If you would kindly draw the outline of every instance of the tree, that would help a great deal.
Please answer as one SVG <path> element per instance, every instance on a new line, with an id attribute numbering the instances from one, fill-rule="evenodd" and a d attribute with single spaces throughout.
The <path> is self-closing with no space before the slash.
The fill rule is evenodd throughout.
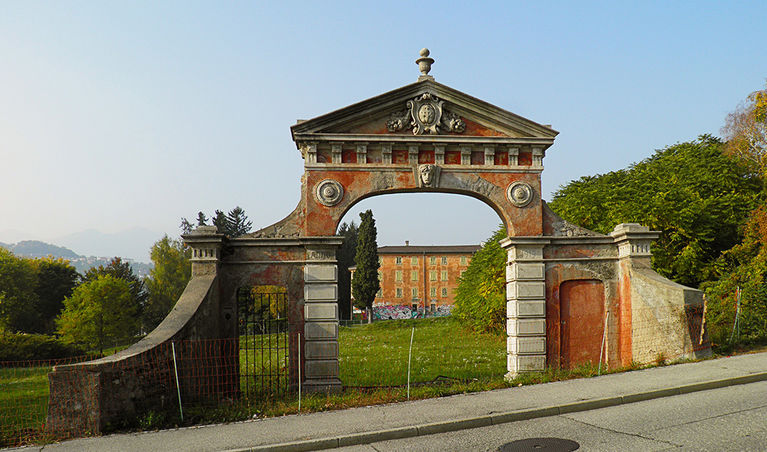
<path id="1" fill-rule="evenodd" d="M 218 232 L 222 233 L 230 237 L 236 237 L 249 233 L 252 227 L 252 222 L 248 220 L 247 216 L 242 208 L 237 206 L 227 214 L 222 211 L 217 209 L 212 217 L 212 224 L 217 227 Z M 194 228 L 193 224 L 186 218 L 182 218 L 180 226 L 183 234 L 189 234 Z M 207 225 L 208 217 L 202 212 L 198 212 L 197 221 L 197 226 L 203 226 Z"/>
<path id="2" fill-rule="evenodd" d="M 351 287 L 350 274 L 348 270 L 354 263 L 356 251 L 358 232 L 358 228 L 353 220 L 350 224 L 342 223 L 338 231 L 338 235 L 344 237 L 343 243 L 337 251 L 336 255 L 338 263 L 338 291 L 339 315 L 341 319 L 351 319 Z"/>
<path id="3" fill-rule="evenodd" d="M 139 325 L 137 307 L 133 302 L 130 284 L 125 280 L 106 273 L 94 277 L 76 288 L 71 297 L 65 298 L 63 311 L 57 321 L 58 332 L 65 342 L 82 344 L 103 353 L 104 348 L 110 345 L 122 344 L 132 341 L 138 331 Z"/>
<path id="4" fill-rule="evenodd" d="M 147 302 L 148 294 L 144 282 L 134 273 L 132 268 L 129 263 L 124 261 L 119 257 L 114 257 L 106 267 L 102 265 L 89 269 L 85 274 L 83 278 L 86 282 L 92 281 L 101 276 L 109 275 L 124 280 L 129 286 L 132 301 L 136 307 L 136 314 L 140 316 Z"/>
<path id="5" fill-rule="evenodd" d="M 456 290 L 453 315 L 476 331 L 501 333 L 505 330 L 506 308 L 505 283 L 506 253 L 499 243 L 503 239 L 507 237 L 506 227 L 501 224 L 498 229 L 482 246 L 473 256 L 468 267 L 459 279 L 459 284 Z"/>
<path id="6" fill-rule="evenodd" d="M 360 213 L 360 220 L 355 257 L 356 269 L 352 284 L 352 291 L 356 306 L 367 309 L 368 322 L 371 323 L 372 305 L 380 286 L 378 275 L 379 262 L 377 250 L 377 233 L 371 209 L 367 211 Z"/>
<path id="7" fill-rule="evenodd" d="M 217 231 L 221 233 L 227 234 L 229 230 L 228 220 L 225 213 L 220 210 L 216 210 L 212 219 L 213 225 L 217 227 Z"/>
<path id="8" fill-rule="evenodd" d="M 725 125 L 722 130 L 727 141 L 726 152 L 747 164 L 763 178 L 767 179 L 767 88 L 766 90 L 756 91 L 750 94 L 745 102 L 737 107 L 735 111 L 729 114 L 726 119 Z"/>
<path id="9" fill-rule="evenodd" d="M 38 296 L 35 290 L 37 285 L 37 279 L 35 271 L 30 259 L 19 258 L 5 248 L 0 248 L 0 329 L 11 333 L 20 332 L 33 332 L 40 323 L 40 315 L 38 309 Z"/>
<path id="10" fill-rule="evenodd" d="M 716 279 L 715 262 L 722 252 L 742 241 L 742 227 L 751 212 L 764 197 L 762 182 L 754 173 L 723 153 L 724 143 L 711 135 L 702 135 L 695 141 L 676 144 L 658 151 L 652 156 L 623 170 L 573 181 L 556 192 L 550 207 L 569 222 L 606 234 L 618 223 L 632 222 L 641 223 L 661 232 L 660 238 L 654 243 L 652 261 L 654 269 L 662 275 L 686 285 L 696 287 L 703 281 Z"/>
<path id="11" fill-rule="evenodd" d="M 182 217 L 181 222 L 179 226 L 182 232 L 182 234 L 188 234 L 192 232 L 194 230 L 195 226 L 187 219 Z"/>
<path id="12" fill-rule="evenodd" d="M 248 218 L 243 209 L 238 206 L 228 212 L 226 219 L 227 231 L 226 233 L 231 237 L 237 237 L 246 234 L 251 230 L 252 222 L 248 220 Z"/>
<path id="13" fill-rule="evenodd" d="M 148 300 L 142 312 L 142 323 L 145 331 L 151 331 L 165 318 L 182 294 L 191 277 L 191 248 L 186 247 L 180 240 L 173 240 L 166 235 L 152 246 L 150 256 L 154 266 L 145 282 L 148 292 Z"/>
<path id="14" fill-rule="evenodd" d="M 33 332 L 47 334 L 51 334 L 56 330 L 55 320 L 61 312 L 64 306 L 64 299 L 70 296 L 80 280 L 80 276 L 75 268 L 65 259 L 48 257 L 31 261 L 35 269 L 37 282 L 35 290 L 38 300 L 37 310 L 41 320 Z"/>

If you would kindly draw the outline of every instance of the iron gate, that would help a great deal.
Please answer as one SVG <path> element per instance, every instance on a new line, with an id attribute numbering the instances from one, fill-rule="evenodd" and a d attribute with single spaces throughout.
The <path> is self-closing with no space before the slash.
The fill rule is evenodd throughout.
<path id="1" fill-rule="evenodd" d="M 291 389 L 291 368 L 296 366 L 290 360 L 290 342 L 288 316 L 288 298 L 284 288 L 269 286 L 256 286 L 252 288 L 241 288 L 238 292 L 239 347 L 240 365 L 240 383 L 242 394 L 249 400 L 273 398 L 287 394 Z"/>

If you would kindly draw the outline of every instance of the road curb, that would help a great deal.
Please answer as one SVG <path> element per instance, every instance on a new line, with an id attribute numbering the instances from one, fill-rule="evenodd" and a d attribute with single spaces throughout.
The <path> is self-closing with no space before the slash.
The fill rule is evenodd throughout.
<path id="1" fill-rule="evenodd" d="M 408 438 L 475 428 L 591 410 L 672 396 L 757 382 L 767 380 L 767 371 L 747 375 L 637 393 L 582 401 L 560 405 L 492 414 L 471 418 L 453 420 L 346 435 L 341 436 L 281 443 L 227 450 L 226 452 L 298 452 L 329 449 L 348 446 L 367 444 L 388 440 Z"/>

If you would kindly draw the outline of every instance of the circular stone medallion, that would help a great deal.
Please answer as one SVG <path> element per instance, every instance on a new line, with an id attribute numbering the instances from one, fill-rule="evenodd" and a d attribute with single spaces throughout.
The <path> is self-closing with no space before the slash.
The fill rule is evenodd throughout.
<path id="1" fill-rule="evenodd" d="M 523 207 L 527 205 L 532 201 L 534 192 L 532 187 L 528 183 L 522 182 L 514 182 L 507 189 L 507 197 L 511 203 L 518 207 Z"/>
<path id="2" fill-rule="evenodd" d="M 339 203 L 343 197 L 344 191 L 343 186 L 337 181 L 331 179 L 327 179 L 318 183 L 315 188 L 315 196 L 318 202 L 329 207 L 333 206 Z"/>

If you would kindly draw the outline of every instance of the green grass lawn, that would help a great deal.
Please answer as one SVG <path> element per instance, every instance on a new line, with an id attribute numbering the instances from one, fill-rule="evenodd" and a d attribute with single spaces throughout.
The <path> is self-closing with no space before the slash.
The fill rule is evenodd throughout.
<path id="1" fill-rule="evenodd" d="M 44 424 L 47 412 L 48 394 L 48 372 L 52 369 L 48 367 L 28 367 L 26 368 L 0 368 L 0 447 L 10 446 L 27 437 L 34 436 L 40 431 Z"/>
<path id="2" fill-rule="evenodd" d="M 414 327 L 411 363 L 411 384 L 439 381 L 483 381 L 502 380 L 506 370 L 506 353 L 504 337 L 472 332 L 464 328 L 452 316 L 441 318 L 383 321 L 371 324 L 339 328 L 339 361 L 342 384 L 347 387 L 370 387 L 401 386 L 407 384 L 407 373 L 411 334 Z"/>

